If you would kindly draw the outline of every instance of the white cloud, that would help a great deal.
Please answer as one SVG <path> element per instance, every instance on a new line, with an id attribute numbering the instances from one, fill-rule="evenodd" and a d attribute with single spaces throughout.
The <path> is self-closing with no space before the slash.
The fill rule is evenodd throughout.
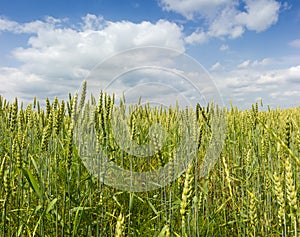
<path id="1" fill-rule="evenodd" d="M 225 7 L 225 0 L 222 4 L 215 4 L 219 7 L 213 18 L 207 18 L 208 25 L 207 29 L 197 30 L 188 36 L 184 36 L 182 27 L 163 19 L 153 23 L 147 21 L 136 23 L 126 21 L 112 22 L 107 21 L 100 16 L 86 15 L 78 25 L 68 26 L 66 19 L 58 19 L 49 17 L 44 21 L 34 21 L 26 23 L 20 23 L 0 18 L 0 31 L 8 31 L 18 34 L 28 34 L 28 46 L 14 49 L 12 55 L 23 64 L 18 68 L 0 67 L 0 82 L 1 86 L 0 93 L 10 99 L 14 96 L 31 99 L 35 94 L 39 98 L 52 97 L 56 95 L 62 98 L 70 92 L 76 90 L 91 68 L 104 59 L 120 51 L 135 47 L 151 45 L 173 48 L 183 52 L 186 44 L 200 44 L 208 41 L 210 37 L 229 37 L 234 38 L 242 35 L 245 29 L 249 29 L 247 21 L 241 23 L 237 16 L 242 12 L 232 5 Z M 286 61 L 292 61 L 295 66 L 287 66 L 277 70 L 270 69 L 275 60 L 268 58 L 256 60 L 245 60 L 228 72 L 225 64 L 218 62 L 211 66 L 210 70 L 222 95 L 235 101 L 254 101 L 258 97 L 262 97 L 266 103 L 275 102 L 265 97 L 271 97 L 271 93 L 281 93 L 290 97 L 297 96 L 295 91 L 300 91 L 300 71 L 299 58 L 297 57 L 292 60 L 281 60 Z M 259 20 L 252 25 L 257 31 L 270 23 L 263 23 Z M 146 59 L 144 54 L 136 58 L 137 62 Z M 298 39 L 289 43 L 295 48 L 298 44 Z M 229 45 L 223 44 L 219 50 L 227 50 Z M 247 19 L 254 16 L 251 12 L 250 8 L 246 8 L 249 15 Z M 164 61 L 164 65 L 172 65 L 172 62 Z M 294 92 L 288 92 L 292 86 Z M 194 78 L 201 78 L 197 74 Z M 246 6 L 252 3 L 247 1 Z M 161 60 L 154 57 L 157 61 Z"/>
<path id="2" fill-rule="evenodd" d="M 89 17 L 88 24 L 89 28 L 85 25 L 79 30 L 68 28 L 53 27 L 53 29 L 39 30 L 37 34 L 31 37 L 28 42 L 30 47 L 26 48 L 16 48 L 13 53 L 16 59 L 24 63 L 22 67 L 25 70 L 49 77 L 54 78 L 65 77 L 66 79 L 77 77 L 79 69 L 90 69 L 95 65 L 104 59 L 120 51 L 134 47 L 147 46 L 152 45 L 173 48 L 184 52 L 184 43 L 181 37 L 181 29 L 176 24 L 161 20 L 154 24 L 147 22 L 142 22 L 138 24 L 130 22 L 108 22 L 103 26 L 96 25 L 90 22 L 91 17 Z M 94 27 L 98 28 L 102 27 L 102 30 L 95 30 Z M 92 20 L 97 20 L 93 17 Z"/>
<path id="3" fill-rule="evenodd" d="M 237 65 L 237 68 L 242 69 L 246 69 L 252 67 L 264 67 L 270 65 L 270 63 L 273 61 L 269 58 L 265 58 L 261 60 L 256 60 L 252 61 L 250 60 L 246 60 L 241 63 Z"/>
<path id="4" fill-rule="evenodd" d="M 106 58 L 118 52 L 135 47 L 148 46 L 157 46 L 171 48 L 183 52 L 185 49 L 183 37 L 182 28 L 174 23 L 164 20 L 160 20 L 155 23 L 146 22 L 134 23 L 126 21 L 114 22 L 105 21 L 103 18 L 88 14 L 84 17 L 79 25 L 70 27 L 65 24 L 65 19 L 48 18 L 44 21 L 34 21 L 26 23 L 19 23 L 0 18 L 0 31 L 9 31 L 16 34 L 29 34 L 28 47 L 20 47 L 13 50 L 12 55 L 23 64 L 18 68 L 0 68 L 1 74 L 0 83 L 6 92 L 0 92 L 8 97 L 11 94 L 17 95 L 29 93 L 35 89 L 40 96 L 46 96 L 52 93 L 65 95 L 74 88 L 74 85 L 79 84 L 94 66 Z"/>
<path id="5" fill-rule="evenodd" d="M 10 21 L 10 20 L 4 18 L 0 18 L 0 32 L 3 31 L 13 31 L 16 27 L 17 25 L 18 27 L 18 23 L 14 21 Z"/>
<path id="6" fill-rule="evenodd" d="M 201 44 L 207 41 L 208 39 L 208 37 L 206 33 L 202 31 L 198 32 L 196 32 L 198 31 L 194 32 L 190 35 L 185 38 L 185 42 L 189 44 Z"/>
<path id="7" fill-rule="evenodd" d="M 57 96 L 61 98 L 64 98 L 70 90 L 67 89 L 71 86 L 66 87 L 66 82 L 60 79 L 56 79 L 55 83 L 52 82 L 34 73 L 28 72 L 24 72 L 22 69 L 9 67 L 2 67 L 0 70 L 0 78 L 1 88 L 0 93 L 5 96 L 7 100 L 12 100 L 17 97 L 26 103 L 28 100 L 32 100 L 35 95 L 38 99 L 43 99 L 47 96 Z"/>
<path id="8" fill-rule="evenodd" d="M 278 72 L 270 71 L 271 72 L 267 72 L 259 76 L 259 78 L 257 80 L 257 84 L 265 85 L 269 85 L 274 84 L 277 86 L 281 83 L 284 82 L 282 77 Z"/>
<path id="9" fill-rule="evenodd" d="M 226 0 L 216 0 L 212 1 L 206 0 L 160 0 L 160 4 L 163 10 L 176 12 L 182 15 L 189 20 L 203 19 L 205 23 L 205 28 L 199 32 L 198 30 L 186 37 L 186 42 L 192 44 L 201 44 L 208 40 L 211 37 L 216 37 L 221 38 L 225 37 L 234 38 L 240 37 L 244 33 L 246 29 L 258 32 L 266 30 L 278 21 L 279 11 L 281 6 L 279 2 L 275 0 L 243 0 L 245 1 L 237 0 L 232 1 Z M 241 9 L 242 2 L 245 5 L 244 9 Z M 281 7 L 285 8 L 284 3 Z"/>
<path id="10" fill-rule="evenodd" d="M 224 44 L 223 43 L 220 47 L 221 52 L 222 51 L 225 51 L 229 49 L 229 46 Z"/>
<path id="11" fill-rule="evenodd" d="M 82 29 L 84 30 L 88 30 L 92 29 L 95 30 L 99 30 L 103 29 L 104 24 L 105 26 L 105 21 L 103 17 L 102 16 L 98 16 L 91 14 L 87 14 L 86 16 L 82 17 L 82 21 L 83 21 L 82 25 Z"/>
<path id="12" fill-rule="evenodd" d="M 245 68 L 238 68 L 231 70 L 221 70 L 210 71 L 222 96 L 227 102 L 231 101 L 236 105 L 245 108 L 246 103 L 255 103 L 257 97 L 261 97 L 264 103 L 276 108 L 279 104 L 284 107 L 299 106 L 300 76 L 300 65 L 292 66 L 279 69 L 271 69 L 263 67 L 251 67 L 251 61 L 249 61 L 249 66 Z M 283 101 L 274 100 L 274 98 L 279 98 Z"/>
<path id="13" fill-rule="evenodd" d="M 246 0 L 246 7 L 245 5 L 246 12 L 240 12 L 236 17 L 237 22 L 240 23 L 245 26 L 250 30 L 253 30 L 258 32 L 263 31 L 270 27 L 271 25 L 276 23 L 278 19 L 278 16 L 280 7 L 280 3 L 276 1 L 272 0 Z"/>
<path id="14" fill-rule="evenodd" d="M 55 28 L 60 26 L 63 22 L 67 20 L 68 19 L 57 19 L 49 16 L 43 21 L 38 20 L 34 21 L 25 23 L 20 23 L 3 18 L 0 17 L 0 32 L 8 31 L 14 33 L 19 34 L 24 33 L 31 34 L 35 34 L 39 32 L 41 30 L 45 31 L 46 30 L 52 30 Z"/>
<path id="15" fill-rule="evenodd" d="M 251 65 L 254 67 L 261 66 L 266 66 L 268 65 L 273 61 L 269 58 L 265 58 L 259 61 L 260 60 L 257 60 L 253 61 Z"/>
<path id="16" fill-rule="evenodd" d="M 221 37 L 228 36 L 232 38 L 236 38 L 242 35 L 244 31 L 244 29 L 242 25 L 237 24 L 236 20 L 235 22 L 235 17 L 238 11 L 234 8 L 229 7 L 225 7 L 210 23 L 208 29 L 208 34 L 212 37 Z"/>
<path id="17" fill-rule="evenodd" d="M 273 70 L 268 71 L 261 75 L 257 81 L 258 84 L 274 84 L 279 85 L 283 83 L 285 83 L 291 85 L 290 83 L 300 84 L 300 65 L 296 66 L 294 66 L 287 68 L 283 69 Z"/>
<path id="18" fill-rule="evenodd" d="M 295 96 L 299 97 L 300 96 L 299 91 L 292 90 L 288 90 L 286 91 L 280 92 L 276 92 L 270 93 L 270 95 L 273 99 L 284 96 L 287 97 Z"/>
<path id="19" fill-rule="evenodd" d="M 239 68 L 248 68 L 250 64 L 250 60 L 247 60 L 243 62 L 236 66 Z"/>
<path id="20" fill-rule="evenodd" d="M 193 19 L 195 16 L 210 17 L 213 15 L 215 15 L 219 8 L 227 4 L 232 4 L 232 0 L 178 0 L 159 0 L 160 4 L 163 9 L 163 10 L 176 12 L 184 16 L 188 19 Z"/>
<path id="21" fill-rule="evenodd" d="M 285 79 L 293 82 L 300 83 L 300 65 L 298 65 L 296 66 L 290 67 L 287 71 L 287 72 L 282 75 Z"/>
<path id="22" fill-rule="evenodd" d="M 215 71 L 223 69 L 223 67 L 220 62 L 216 62 L 216 63 L 212 65 L 210 69 L 211 71 Z"/>
<path id="23" fill-rule="evenodd" d="M 300 39 L 296 39 L 290 42 L 289 41 L 289 45 L 296 48 L 300 48 Z"/>

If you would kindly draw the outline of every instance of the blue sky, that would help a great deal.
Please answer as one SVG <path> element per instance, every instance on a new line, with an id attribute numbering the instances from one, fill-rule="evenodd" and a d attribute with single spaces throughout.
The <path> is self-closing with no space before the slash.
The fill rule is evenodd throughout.
<path id="1" fill-rule="evenodd" d="M 115 54 L 135 47 L 152 46 L 167 47 L 187 54 L 200 62 L 211 76 L 226 106 L 231 102 L 241 108 L 247 108 L 260 99 L 273 107 L 287 107 L 300 106 L 300 1 L 254 0 L 146 0 L 124 0 L 120 1 L 108 0 L 54 0 L 48 1 L 26 0 L 0 0 L 0 93 L 10 100 L 17 96 L 25 101 L 31 101 L 34 95 L 43 101 L 47 96 L 52 99 L 56 95 L 60 98 L 66 98 L 68 93 L 73 91 L 80 86 L 82 80 L 86 79 L 95 65 Z M 179 85 L 174 79 L 161 79 L 160 84 Z M 143 91 L 138 87 L 140 96 L 155 93 L 148 91 Z M 127 90 L 125 83 L 117 83 L 120 87 L 115 90 Z M 164 96 L 157 91 L 156 95 L 163 103 Z M 137 75 L 132 75 L 133 81 L 138 82 L 134 79 Z M 164 92 L 172 99 L 171 94 Z M 193 80 L 198 82 L 196 76 Z M 158 54 L 155 60 L 159 60 Z"/>

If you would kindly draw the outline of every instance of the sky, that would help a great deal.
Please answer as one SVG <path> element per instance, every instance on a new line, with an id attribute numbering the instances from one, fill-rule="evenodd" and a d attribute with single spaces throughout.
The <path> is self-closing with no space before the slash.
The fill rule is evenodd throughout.
<path id="1" fill-rule="evenodd" d="M 300 106 L 300 1 L 254 0 L 87 0 L 0 0 L 0 94 L 11 101 L 16 97 L 25 102 L 31 101 L 35 95 L 39 100 L 52 99 L 56 96 L 60 99 L 67 98 L 69 92 L 73 93 L 80 88 L 82 81 L 86 80 L 91 87 L 121 93 L 125 91 L 130 96 L 142 97 L 151 100 L 155 97 L 157 102 L 167 105 L 171 101 L 183 99 L 193 104 L 198 100 L 206 102 L 215 97 L 227 106 L 231 103 L 243 109 L 251 108 L 251 104 L 262 99 L 264 106 L 279 107 L 284 108 Z"/>

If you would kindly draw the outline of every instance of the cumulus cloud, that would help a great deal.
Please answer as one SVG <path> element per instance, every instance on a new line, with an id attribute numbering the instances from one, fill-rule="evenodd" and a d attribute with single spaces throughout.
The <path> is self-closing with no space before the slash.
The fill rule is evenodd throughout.
<path id="1" fill-rule="evenodd" d="M 216 62 L 216 63 L 212 65 L 210 69 L 211 71 L 215 71 L 223 69 L 223 67 L 221 63 L 220 62 Z"/>
<path id="2" fill-rule="evenodd" d="M 90 70 L 98 63 L 116 53 L 131 48 L 151 45 L 171 48 L 184 52 L 186 44 L 201 44 L 213 37 L 223 37 L 235 38 L 241 36 L 245 30 L 253 30 L 258 32 L 266 29 L 276 22 L 278 14 L 276 1 L 270 0 L 258 0 L 255 4 L 251 1 L 245 1 L 245 10 L 238 8 L 237 0 L 234 4 L 226 1 L 190 0 L 184 1 L 168 0 L 168 5 L 163 5 L 165 10 L 176 11 L 170 5 L 178 3 L 176 12 L 192 18 L 203 17 L 208 27 L 200 28 L 185 37 L 183 27 L 166 20 L 160 20 L 154 23 L 146 21 L 137 23 L 127 21 L 109 22 L 102 17 L 89 14 L 83 17 L 80 23 L 76 25 L 69 23 L 68 19 L 59 19 L 48 17 L 42 21 L 34 21 L 26 23 L 20 23 L 0 17 L 0 33 L 8 31 L 17 34 L 28 34 L 27 46 L 15 48 L 11 55 L 20 62 L 21 66 L 17 68 L 9 67 L 0 67 L 0 82 L 1 86 L 0 93 L 10 99 L 16 96 L 30 101 L 35 94 L 40 99 L 57 96 L 64 98 L 68 93 L 77 90 L 82 80 L 89 75 Z M 295 99 L 297 95 L 294 91 L 300 91 L 300 72 L 299 57 L 292 61 L 297 62 L 295 66 L 286 67 L 279 70 L 268 69 L 273 64 L 273 59 L 265 58 L 254 60 L 246 60 L 235 66 L 229 72 L 225 63 L 221 61 L 212 65 L 210 71 L 223 97 L 237 102 L 252 101 L 261 96 L 267 104 L 277 101 L 271 100 L 273 96 L 282 94 L 299 101 L 299 96 Z M 134 57 L 135 62 L 152 59 L 158 65 L 165 65 L 176 68 L 172 61 L 168 61 L 167 57 L 159 58 L 150 50 L 147 55 L 141 54 Z M 259 4 L 265 4 L 262 8 L 269 17 L 266 21 L 259 13 Z M 201 4 L 211 11 L 206 13 L 202 10 L 196 11 L 197 4 Z M 135 80 L 145 80 L 145 73 L 135 73 Z M 294 47 L 298 47 L 299 38 L 289 43 Z M 145 95 L 151 95 L 152 91 L 150 87 L 145 89 Z M 228 50 L 228 45 L 224 44 L 220 46 L 221 51 Z M 148 78 L 160 78 L 155 74 L 147 73 Z M 127 85 L 129 89 L 133 78 L 128 77 Z M 174 84 L 173 77 L 170 77 L 169 84 Z M 117 69 L 112 67 L 107 69 L 107 72 Z M 202 78 L 202 75 L 195 74 L 195 78 Z M 165 95 L 167 88 L 160 88 Z M 126 62 L 133 59 L 121 58 Z M 175 97 L 168 96 L 173 102 Z M 252 23 L 251 18 L 257 18 Z M 293 84 L 293 90 L 289 89 Z"/>
<path id="3" fill-rule="evenodd" d="M 161 20 L 154 24 L 147 22 L 142 22 L 138 24 L 130 22 L 105 22 L 101 19 L 89 16 L 80 30 L 68 28 L 54 27 L 51 29 L 39 29 L 36 35 L 30 37 L 28 41 L 29 47 L 25 48 L 21 47 L 14 50 L 13 55 L 20 61 L 24 63 L 23 67 L 27 70 L 40 74 L 52 75 L 54 77 L 64 76 L 65 77 L 73 77 L 77 75 L 80 68 L 89 69 L 108 56 L 120 51 L 134 47 L 153 45 L 172 48 L 183 51 L 184 49 L 184 43 L 181 38 L 182 32 L 180 27 L 173 23 L 167 21 Z"/>
<path id="4" fill-rule="evenodd" d="M 0 18 L 0 31 L 14 31 L 18 25 L 18 23 L 14 21 L 10 21 L 10 20 L 4 18 Z"/>
<path id="5" fill-rule="evenodd" d="M 208 27 L 208 34 L 212 37 L 221 37 L 228 36 L 232 38 L 236 38 L 242 35 L 244 31 L 244 27 L 240 24 L 237 23 L 234 19 L 238 11 L 234 8 L 228 7 L 226 7 L 211 21 Z"/>
<path id="6" fill-rule="evenodd" d="M 167 11 L 173 11 L 178 13 L 184 16 L 188 19 L 192 19 L 197 16 L 206 17 L 210 17 L 216 14 L 217 11 L 222 7 L 228 4 L 232 4 L 232 0 L 184 0 L 186 1 L 178 0 L 159 0 L 160 4 L 163 9 Z"/>
<path id="7" fill-rule="evenodd" d="M 281 76 L 287 80 L 291 82 L 294 82 L 300 84 L 300 65 L 295 66 L 291 67 Z"/>
<path id="8" fill-rule="evenodd" d="M 0 17 L 0 32 L 3 32 L 8 31 L 16 34 L 20 34 L 24 33 L 29 34 L 35 34 L 39 32 L 41 30 L 45 31 L 46 30 L 52 30 L 57 27 L 60 27 L 63 22 L 67 21 L 67 19 L 59 19 L 52 17 L 49 16 L 43 21 L 38 20 L 34 21 L 25 23 L 21 23 L 7 19 L 3 17 Z"/>
<path id="9" fill-rule="evenodd" d="M 16 96 L 20 99 L 25 102 L 32 100 L 34 96 L 40 99 L 44 99 L 46 95 L 52 98 L 56 96 L 60 98 L 65 98 L 70 91 L 70 89 L 75 90 L 78 86 L 76 82 L 71 81 L 67 82 L 62 78 L 58 78 L 53 82 L 41 76 L 31 72 L 27 72 L 19 68 L 3 67 L 0 70 L 1 94 L 5 96 L 8 100 L 12 101 Z"/>
<path id="10" fill-rule="evenodd" d="M 286 90 L 288 91 L 280 92 L 276 92 L 270 93 L 270 95 L 273 99 L 284 96 L 287 97 L 295 96 L 299 96 L 299 91 L 291 90 Z"/>
<path id="11" fill-rule="evenodd" d="M 241 63 L 236 67 L 240 68 L 248 68 L 250 64 L 250 60 L 247 60 Z"/>
<path id="12" fill-rule="evenodd" d="M 206 33 L 202 31 L 198 31 L 194 32 L 190 35 L 185 38 L 185 42 L 189 44 L 201 44 L 207 41 L 208 39 L 208 37 Z"/>
<path id="13" fill-rule="evenodd" d="M 245 68 L 238 68 L 227 71 L 225 70 L 220 71 L 216 70 L 211 72 L 214 79 L 215 79 L 216 83 L 220 89 L 221 94 L 227 101 L 225 102 L 233 101 L 234 103 L 242 108 L 248 108 L 251 104 L 255 102 L 258 97 L 262 98 L 264 103 L 276 108 L 280 103 L 283 107 L 290 106 L 299 106 L 300 94 L 300 65 L 292 66 L 279 69 L 272 69 L 261 67 L 253 67 L 251 61 L 248 62 L 249 66 Z"/>
<path id="14" fill-rule="evenodd" d="M 241 63 L 237 65 L 237 68 L 242 69 L 246 69 L 250 67 L 265 67 L 269 65 L 272 61 L 273 60 L 269 58 L 265 58 L 261 60 L 256 60 L 252 61 L 250 60 L 246 60 Z"/>
<path id="15" fill-rule="evenodd" d="M 261 66 L 266 66 L 268 65 L 273 61 L 269 58 L 265 58 L 261 60 L 256 60 L 252 62 L 252 66 L 254 67 Z"/>
<path id="16" fill-rule="evenodd" d="M 12 55 L 23 64 L 17 68 L 0 68 L 1 73 L 0 82 L 6 93 L 0 92 L 8 97 L 13 90 L 15 95 L 28 93 L 32 90 L 39 88 L 40 95 L 48 96 L 52 93 L 48 88 L 52 89 L 54 94 L 67 93 L 80 83 L 94 66 L 106 58 L 120 51 L 135 47 L 148 46 L 156 46 L 172 48 L 183 52 L 185 49 L 182 28 L 174 23 L 164 20 L 160 20 L 155 23 L 144 21 L 145 22 L 136 23 L 125 21 L 114 22 L 106 21 L 101 17 L 89 14 L 82 18 L 82 20 L 79 24 L 71 27 L 67 25 L 67 19 L 57 19 L 50 17 L 46 18 L 45 21 L 34 21 L 26 23 L 20 23 L 2 18 L 0 20 L 0 32 L 8 31 L 17 34 L 28 34 L 29 38 L 27 43 L 28 47 L 20 47 L 13 50 Z"/>
<path id="17" fill-rule="evenodd" d="M 272 0 L 247 0 L 245 1 L 246 5 L 245 7 L 246 11 L 238 13 L 236 17 L 236 21 L 241 24 L 248 28 L 249 30 L 253 30 L 258 32 L 263 31 L 270 27 L 271 25 L 276 23 L 278 19 L 278 16 L 280 7 L 280 3 L 276 1 Z"/>
<path id="18" fill-rule="evenodd" d="M 266 85 L 275 85 L 278 87 L 284 84 L 291 86 L 291 82 L 295 83 L 296 84 L 300 84 L 300 65 L 296 66 L 294 66 L 282 69 L 273 70 L 269 70 L 264 72 L 259 75 L 256 81 L 257 84 Z M 298 86 L 300 85 L 295 85 Z"/>
<path id="19" fill-rule="evenodd" d="M 206 25 L 206 29 L 204 30 L 194 32 L 187 36 L 186 42 L 193 44 L 197 43 L 199 44 L 203 43 L 212 37 L 217 37 L 221 38 L 223 37 L 236 38 L 242 36 L 246 29 L 258 32 L 266 30 L 278 21 L 279 11 L 281 6 L 279 2 L 275 0 L 243 0 L 245 1 L 238 0 L 234 1 L 224 0 L 215 0 L 211 1 L 207 0 L 188 0 L 184 1 L 180 0 L 160 0 L 160 4 L 163 10 L 169 11 L 173 11 L 182 15 L 189 20 L 203 19 Z M 245 4 L 244 9 L 242 9 L 242 4 Z M 285 8 L 284 5 L 281 7 Z"/>

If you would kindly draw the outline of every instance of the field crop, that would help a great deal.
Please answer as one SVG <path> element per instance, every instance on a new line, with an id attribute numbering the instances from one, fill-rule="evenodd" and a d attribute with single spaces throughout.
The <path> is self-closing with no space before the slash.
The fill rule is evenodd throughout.
<path id="1" fill-rule="evenodd" d="M 190 126 L 196 126 L 200 133 L 190 139 L 197 142 L 197 159 L 188 164 L 187 171 L 173 182 L 159 189 L 148 191 L 135 192 L 125 191 L 104 184 L 86 168 L 81 159 L 78 146 L 74 139 L 76 111 L 87 109 L 84 92 L 81 97 L 74 95 L 65 101 L 54 98 L 52 102 L 47 98 L 44 109 L 40 106 L 40 102 L 35 99 L 26 107 L 16 98 L 12 104 L 0 96 L 0 236 L 178 236 L 296 236 L 300 234 L 300 107 L 288 109 L 259 109 L 262 105 L 255 103 L 250 110 L 240 110 L 233 106 L 229 109 L 224 109 L 226 116 L 226 134 L 223 147 L 216 164 L 206 176 L 201 176 L 202 162 L 210 142 L 212 106 L 181 109 L 177 107 L 164 108 L 138 104 L 128 106 L 129 115 L 124 122 L 129 126 L 128 134 L 124 133 L 124 138 L 133 140 L 141 146 L 149 143 L 148 131 L 151 124 L 158 123 L 169 131 L 164 146 L 159 146 L 159 133 L 153 143 L 154 152 L 145 159 L 141 158 L 137 159 L 126 151 L 114 136 L 112 112 L 115 105 L 114 96 L 101 92 L 98 100 L 93 101 L 97 108 L 94 112 L 95 130 L 98 146 L 119 166 L 129 170 L 140 171 L 155 170 L 171 161 L 177 155 L 174 148 L 180 139 L 182 117 L 193 116 L 196 122 Z"/>

